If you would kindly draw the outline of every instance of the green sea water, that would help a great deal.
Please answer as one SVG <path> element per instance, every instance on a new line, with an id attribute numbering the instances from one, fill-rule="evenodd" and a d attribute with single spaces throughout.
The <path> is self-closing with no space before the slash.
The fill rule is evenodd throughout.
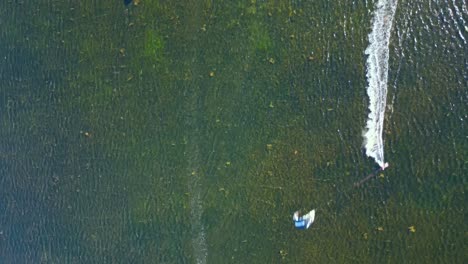
<path id="1" fill-rule="evenodd" d="M 365 51 L 376 1 L 284 1 L 280 0 L 218 1 L 160 1 L 142 0 L 127 7 L 120 1 L 3 1 L 0 5 L 0 236 L 0 263 L 464 263 L 468 262 L 466 212 L 468 70 L 467 54 L 468 18 L 467 5 L 456 1 L 398 1 L 390 43 L 388 94 L 384 128 L 385 156 L 391 167 L 356 189 L 352 185 L 376 169 L 374 161 L 364 155 L 362 134 L 368 111 Z M 297 210 L 305 211 L 316 208 L 316 221 L 308 231 L 294 230 L 291 214 Z"/>

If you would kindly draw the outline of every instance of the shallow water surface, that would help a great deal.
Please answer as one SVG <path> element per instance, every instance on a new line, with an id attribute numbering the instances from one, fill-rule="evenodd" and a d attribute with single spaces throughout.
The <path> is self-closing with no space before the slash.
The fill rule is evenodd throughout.
<path id="1" fill-rule="evenodd" d="M 468 96 L 467 49 L 467 6 L 461 1 L 398 1 L 390 39 L 387 106 L 383 132 L 385 156 L 391 167 L 356 189 L 352 185 L 377 168 L 373 160 L 364 155 L 362 134 L 368 113 L 366 54 L 375 1 L 177 1 L 142 1 L 126 6 L 117 1 L 68 2 L 46 1 L 36 4 L 6 1 L 1 2 L 0 75 L 0 263 L 396 263 L 465 263 L 465 207 L 467 142 L 466 125 Z M 299 209 L 305 212 L 316 207 L 316 222 L 307 231 L 293 230 L 292 213 Z"/>

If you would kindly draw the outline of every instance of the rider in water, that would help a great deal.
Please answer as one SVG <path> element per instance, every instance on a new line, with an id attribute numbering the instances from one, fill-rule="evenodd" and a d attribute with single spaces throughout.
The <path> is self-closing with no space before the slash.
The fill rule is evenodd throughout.
<path id="1" fill-rule="evenodd" d="M 381 165 L 381 169 L 382 171 L 386 169 L 389 165 L 388 161 L 387 163 L 386 161 L 382 167 Z"/>
<path id="2" fill-rule="evenodd" d="M 314 221 L 315 219 L 315 209 L 305 215 L 301 216 L 299 215 L 300 213 L 300 211 L 296 211 L 293 215 L 293 220 L 296 228 L 299 229 L 308 229 Z"/>
<path id="3" fill-rule="evenodd" d="M 306 219 L 305 221 L 302 216 L 299 216 L 300 211 L 296 211 L 293 216 L 293 220 L 296 228 L 299 229 L 305 229 L 307 225 Z"/>

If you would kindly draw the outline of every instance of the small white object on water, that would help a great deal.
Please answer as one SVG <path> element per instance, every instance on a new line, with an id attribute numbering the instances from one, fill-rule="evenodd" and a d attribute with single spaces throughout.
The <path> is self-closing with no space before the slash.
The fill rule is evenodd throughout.
<path id="1" fill-rule="evenodd" d="M 299 229 L 308 229 L 314 221 L 315 219 L 315 208 L 305 215 L 301 216 L 299 216 L 299 211 L 296 211 L 293 215 L 293 220 L 296 228 Z"/>
<path id="2" fill-rule="evenodd" d="M 386 161 L 382 167 L 382 171 L 386 169 L 388 166 L 389 168 L 389 163 L 387 162 Z"/>

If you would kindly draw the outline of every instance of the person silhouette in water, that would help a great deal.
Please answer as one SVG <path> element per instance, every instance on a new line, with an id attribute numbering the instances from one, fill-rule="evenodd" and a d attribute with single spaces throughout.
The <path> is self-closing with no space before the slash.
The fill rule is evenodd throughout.
<path id="1" fill-rule="evenodd" d="M 314 222 L 315 216 L 315 209 L 303 216 L 300 216 L 300 211 L 296 211 L 293 215 L 293 219 L 295 227 L 295 228 L 300 229 L 308 229 L 313 222 Z"/>

